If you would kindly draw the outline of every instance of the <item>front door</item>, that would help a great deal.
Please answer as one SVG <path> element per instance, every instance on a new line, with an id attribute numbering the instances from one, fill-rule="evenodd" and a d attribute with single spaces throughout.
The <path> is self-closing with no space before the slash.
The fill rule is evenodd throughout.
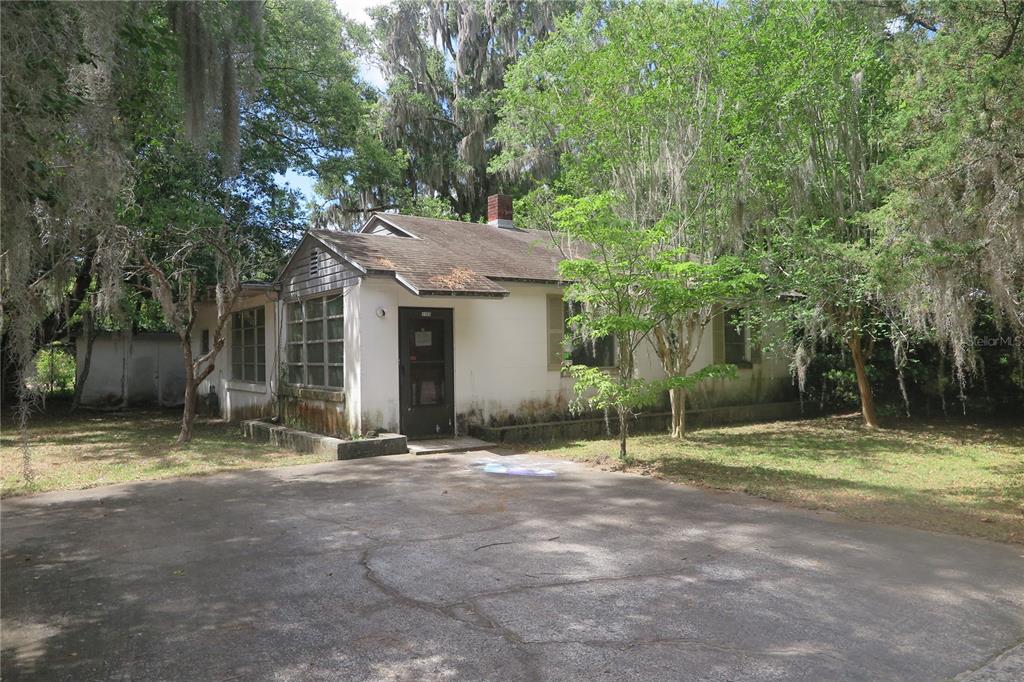
<path id="1" fill-rule="evenodd" d="M 453 377 L 453 315 L 451 309 L 431 308 L 399 308 L 400 397 L 401 433 L 411 437 L 452 435 L 454 422 Z"/>

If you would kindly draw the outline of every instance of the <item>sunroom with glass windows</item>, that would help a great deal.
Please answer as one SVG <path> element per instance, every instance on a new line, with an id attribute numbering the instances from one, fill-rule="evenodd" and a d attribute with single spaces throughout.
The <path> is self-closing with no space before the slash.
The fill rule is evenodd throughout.
<path id="1" fill-rule="evenodd" d="M 285 364 L 285 383 L 292 386 L 310 388 L 341 389 L 344 385 L 344 298 L 341 291 L 323 296 L 316 296 L 288 303 L 286 314 L 287 334 Z"/>

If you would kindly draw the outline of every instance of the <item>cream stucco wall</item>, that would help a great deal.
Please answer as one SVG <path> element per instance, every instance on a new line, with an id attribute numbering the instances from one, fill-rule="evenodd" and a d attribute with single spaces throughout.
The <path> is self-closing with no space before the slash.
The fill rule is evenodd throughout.
<path id="1" fill-rule="evenodd" d="M 547 294 L 561 294 L 558 286 L 529 283 L 501 283 L 511 292 L 506 298 L 417 297 L 389 277 L 365 277 L 348 294 L 358 299 L 359 321 L 354 334 L 358 334 L 358 369 L 354 384 L 359 396 L 358 418 L 361 429 L 398 430 L 399 424 L 398 308 L 450 308 L 453 312 L 454 342 L 454 388 L 455 414 L 460 419 L 487 421 L 490 417 L 542 415 L 564 410 L 571 397 L 571 380 L 547 367 Z M 646 347 L 639 362 L 641 375 L 651 377 L 661 374 L 653 355 Z"/>
<path id="2" fill-rule="evenodd" d="M 199 390 L 200 400 L 209 393 L 212 387 L 218 396 L 222 417 L 233 421 L 275 415 L 279 377 L 278 372 L 278 356 L 279 340 L 283 333 L 279 321 L 277 300 L 272 300 L 270 294 L 261 292 L 241 298 L 232 310 L 239 311 L 262 306 L 265 312 L 266 382 L 251 382 L 232 380 L 231 375 L 232 358 L 230 319 L 224 329 L 225 345 L 215 358 L 215 369 L 201 384 Z M 192 335 L 192 350 L 196 357 L 199 353 L 203 329 L 210 330 L 210 343 L 213 344 L 213 330 L 216 324 L 216 308 L 212 303 L 200 307 Z"/>

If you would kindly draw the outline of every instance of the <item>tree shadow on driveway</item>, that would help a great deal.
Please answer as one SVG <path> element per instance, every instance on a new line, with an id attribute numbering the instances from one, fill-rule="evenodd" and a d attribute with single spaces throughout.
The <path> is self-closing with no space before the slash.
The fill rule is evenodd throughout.
<path id="1" fill-rule="evenodd" d="M 196 678 L 422 679 L 653 678 L 945 678 L 977 665 L 1024 637 L 1024 566 L 1018 549 L 970 539 L 851 522 L 746 498 L 567 465 L 553 478 L 498 476 L 475 469 L 470 456 L 397 457 L 215 475 L 207 478 L 141 483 L 4 501 L 2 563 L 3 679 Z"/>

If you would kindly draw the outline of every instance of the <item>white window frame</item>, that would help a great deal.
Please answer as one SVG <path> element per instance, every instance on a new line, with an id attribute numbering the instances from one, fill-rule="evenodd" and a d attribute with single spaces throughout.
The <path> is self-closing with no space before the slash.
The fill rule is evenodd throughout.
<path id="1" fill-rule="evenodd" d="M 344 292 L 338 291 L 290 301 L 286 307 L 285 348 L 284 363 L 285 367 L 284 382 L 290 386 L 328 390 L 342 390 L 344 386 Z M 340 337 L 328 337 L 332 321 L 337 321 L 340 328 Z M 339 306 L 335 312 L 329 311 L 328 302 L 339 301 Z M 318 318 L 310 315 L 310 308 L 319 304 Z M 331 382 L 332 369 L 336 371 L 339 381 L 335 383 Z M 322 381 L 317 381 L 315 376 L 318 367 L 322 374 Z M 321 360 L 311 362 L 309 356 L 318 356 Z M 301 335 L 296 334 L 296 329 L 301 329 Z"/>
<path id="2" fill-rule="evenodd" d="M 263 305 L 232 312 L 231 323 L 231 377 L 233 381 L 238 381 L 262 384 L 266 383 L 266 311 Z M 240 323 L 246 315 L 251 315 L 253 319 L 252 326 L 244 326 Z M 253 360 L 248 362 L 245 358 L 245 350 L 252 347 L 253 353 Z M 250 330 L 253 334 L 252 344 L 245 343 L 245 332 Z M 252 378 L 247 377 L 245 371 L 250 365 L 253 369 Z M 240 370 L 241 376 L 236 376 L 236 369 Z"/>

